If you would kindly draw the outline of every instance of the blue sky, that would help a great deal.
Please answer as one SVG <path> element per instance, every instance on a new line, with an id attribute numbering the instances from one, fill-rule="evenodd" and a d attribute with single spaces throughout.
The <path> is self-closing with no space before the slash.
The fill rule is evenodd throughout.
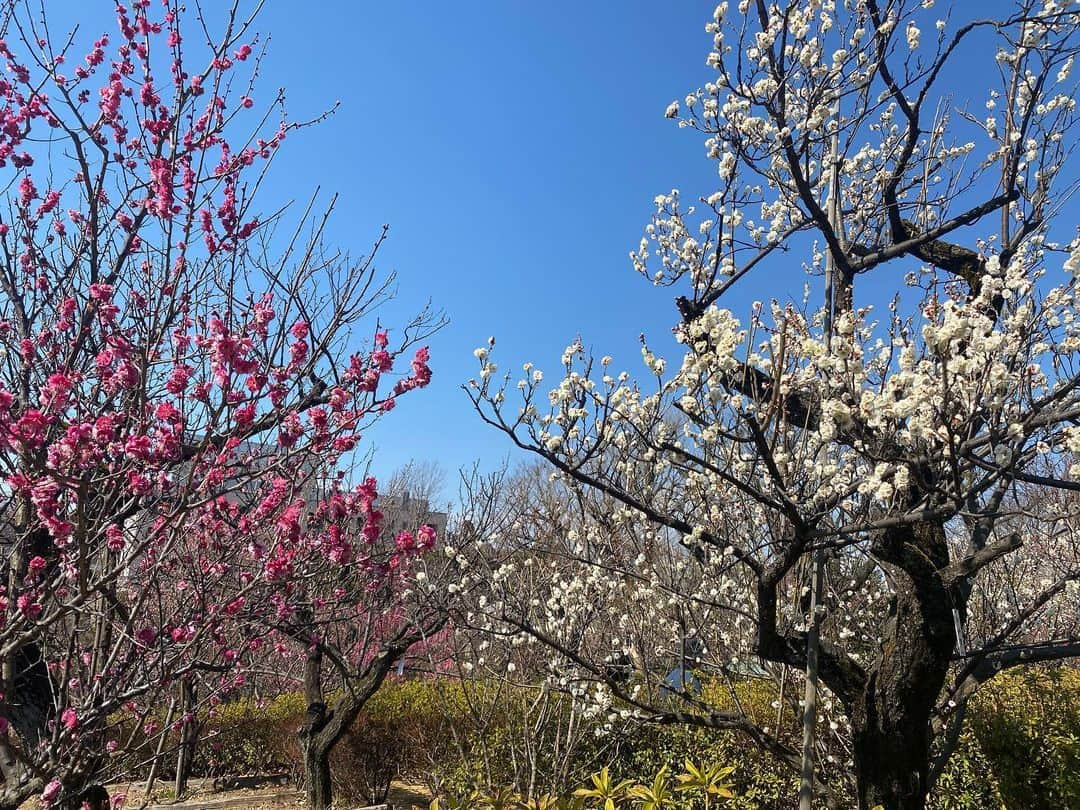
<path id="1" fill-rule="evenodd" d="M 392 225 L 381 266 L 398 271 L 400 296 L 386 314 L 393 324 L 430 298 L 450 316 L 450 325 L 432 341 L 434 379 L 430 388 L 408 398 L 367 437 L 376 445 L 375 470 L 383 474 L 412 458 L 438 460 L 450 474 L 477 459 L 490 468 L 514 450 L 508 440 L 478 419 L 459 385 L 477 372 L 472 350 L 494 335 L 501 370 L 532 360 L 554 377 L 563 348 L 578 334 L 600 354 L 612 354 L 617 368 L 640 372 L 639 333 L 660 344 L 677 319 L 671 290 L 655 288 L 633 272 L 628 258 L 652 212 L 654 195 L 678 186 L 687 197 L 712 192 L 714 166 L 705 159 L 701 137 L 662 118 L 665 105 L 711 78 L 704 61 L 712 39 L 703 31 L 714 2 L 497 2 L 493 0 L 446 3 L 269 0 L 260 27 L 273 37 L 263 88 L 288 87 L 292 113 L 301 118 L 339 100 L 342 106 L 331 120 L 294 138 L 275 169 L 298 194 L 317 184 L 342 194 L 331 236 L 338 244 L 364 249 L 383 221 Z M 801 299 L 805 276 L 795 256 L 727 296 L 725 304 L 739 313 L 755 298 Z M 938 2 L 930 20 L 952 9 L 955 18 L 998 13 L 1012 5 L 1005 0 L 977 4 Z M 949 80 L 958 103 L 968 95 L 978 111 L 987 89 L 967 86 L 972 76 L 961 67 Z"/>
<path id="2" fill-rule="evenodd" d="M 459 385 L 477 372 L 472 350 L 494 334 L 501 368 L 517 367 L 528 359 L 555 373 L 562 350 L 576 335 L 636 373 L 640 365 L 638 334 L 665 335 L 677 319 L 670 291 L 656 290 L 632 271 L 627 253 L 637 245 L 657 193 L 711 180 L 699 138 L 662 118 L 667 103 L 706 81 L 708 3 L 461 2 L 457 3 L 319 3 L 317 13 L 299 13 L 300 4 L 270 0 L 261 24 L 273 37 L 263 87 L 288 86 L 292 113 L 302 118 L 339 99 L 342 105 L 333 119 L 290 140 L 274 169 L 300 191 L 317 184 L 342 194 L 331 236 L 336 243 L 364 249 L 382 222 L 391 223 L 391 237 L 381 256 L 382 267 L 398 271 L 400 295 L 386 317 L 398 321 L 430 297 L 452 321 L 432 342 L 434 379 L 430 389 L 402 399 L 394 413 L 368 434 L 377 446 L 375 469 L 384 472 L 412 458 L 435 458 L 450 472 L 477 459 L 492 467 L 512 449 L 505 437 L 480 423 Z M 796 271 L 786 281 L 797 295 L 805 279 Z"/>
<path id="3" fill-rule="evenodd" d="M 500 368 L 516 368 L 529 359 L 554 377 L 562 350 L 575 336 L 635 374 L 641 369 L 638 336 L 643 332 L 660 344 L 677 319 L 671 290 L 656 289 L 633 272 L 628 258 L 652 212 L 654 196 L 678 186 L 688 198 L 711 192 L 715 168 L 705 159 L 700 137 L 663 118 L 665 105 L 709 80 L 704 60 L 711 41 L 703 29 L 713 3 L 628 0 L 599 2 L 460 0 L 452 3 L 268 0 L 257 28 L 272 39 L 255 102 L 270 102 L 279 85 L 286 87 L 293 119 L 312 117 L 340 101 L 339 111 L 328 121 L 291 137 L 277 159 L 263 201 L 268 209 L 287 199 L 303 202 L 315 187 L 341 195 L 328 235 L 332 243 L 359 254 L 367 249 L 384 221 L 392 227 L 379 266 L 398 272 L 399 297 L 380 314 L 390 324 L 402 322 L 429 299 L 448 314 L 451 324 L 431 341 L 434 381 L 428 389 L 409 396 L 366 437 L 376 448 L 374 468 L 382 476 L 411 459 L 438 461 L 450 473 L 477 460 L 490 469 L 513 450 L 507 438 L 481 423 L 459 386 L 477 371 L 472 351 L 494 334 Z M 806 279 L 798 257 L 789 257 L 725 298 L 737 313 L 756 298 L 800 299 Z M 50 14 L 63 21 L 73 6 L 89 30 L 112 29 L 111 3 L 50 0 Z M 951 79 L 956 100 L 974 94 L 962 69 Z M 932 17 L 951 6 L 960 18 L 977 10 L 966 2 L 938 2 Z M 1009 6 L 1006 0 L 987 0 L 976 7 L 988 16 Z M 983 88 L 972 104 L 981 107 Z"/>

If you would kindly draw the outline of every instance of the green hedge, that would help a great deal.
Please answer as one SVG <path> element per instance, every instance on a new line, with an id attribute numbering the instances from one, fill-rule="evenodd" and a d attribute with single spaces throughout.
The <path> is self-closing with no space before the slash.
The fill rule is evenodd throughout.
<path id="1" fill-rule="evenodd" d="M 621 734 L 583 735 L 567 753 L 562 741 L 571 706 L 566 697 L 551 693 L 547 726 L 527 726 L 520 707 L 532 704 L 539 692 L 515 690 L 503 684 L 440 679 L 389 682 L 371 699 L 355 725 L 333 753 L 332 771 L 340 797 L 379 803 L 394 777 L 423 782 L 441 794 L 462 796 L 471 790 L 566 795 L 604 765 L 610 767 L 613 778 L 643 781 L 665 766 L 675 773 L 687 758 L 697 763 L 735 766 L 731 778 L 737 797 L 724 805 L 743 810 L 790 807 L 798 785 L 794 774 L 735 733 L 680 726 L 647 727 Z M 931 805 L 936 810 L 999 810 L 1003 807 L 1048 810 L 1080 806 L 1080 671 L 1033 669 L 1000 675 L 971 702 L 964 734 L 937 784 Z M 300 777 L 296 734 L 306 709 L 301 695 L 287 694 L 268 702 L 240 701 L 220 705 L 204 720 L 196 764 L 196 775 L 263 773 L 288 770 Z M 762 725 L 776 726 L 776 693 L 770 681 L 747 681 L 730 690 L 708 685 L 704 697 L 719 709 L 739 707 Z M 521 741 L 531 734 L 536 765 L 531 784 L 521 765 Z M 780 716 L 786 740 L 798 740 L 798 719 L 789 707 Z M 835 784 L 845 781 L 841 762 L 826 766 L 824 776 Z"/>
<path id="2" fill-rule="evenodd" d="M 758 751 L 743 737 L 735 732 L 672 725 L 659 727 L 645 727 L 625 736 L 622 759 L 612 767 L 621 778 L 638 780 L 663 768 L 678 770 L 686 760 L 709 764 L 720 764 L 736 767 L 730 777 L 736 797 L 727 801 L 723 806 L 734 808 L 789 808 L 798 790 L 798 776 L 774 758 Z M 772 681 L 748 680 L 730 685 L 706 684 L 702 698 L 717 710 L 743 712 L 761 726 L 777 727 L 778 694 Z M 785 740 L 797 740 L 800 733 L 798 719 L 788 705 L 779 716 Z M 690 807 L 696 806 L 692 801 L 684 800 L 680 804 Z"/>
<path id="3" fill-rule="evenodd" d="M 296 770 L 299 766 L 299 750 L 296 736 L 306 710 L 305 698 L 299 693 L 286 693 L 268 701 L 245 699 L 224 703 L 215 707 L 204 720 L 193 768 L 194 772 L 206 776 L 266 774 Z"/>
<path id="4" fill-rule="evenodd" d="M 1051 810 L 1080 806 L 1080 671 L 1073 669 L 1027 669 L 1002 674 L 980 692 L 970 705 L 966 727 L 936 786 L 930 805 L 937 810 L 1000 810 L 1004 808 Z M 580 767 L 570 769 L 568 789 L 602 764 L 610 764 L 613 777 L 640 781 L 664 767 L 677 771 L 685 760 L 736 766 L 731 778 L 738 796 L 725 806 L 743 809 L 788 808 L 799 784 L 792 771 L 761 752 L 737 733 L 679 726 L 645 727 L 608 740 L 604 761 L 597 763 L 595 746 L 583 746 Z M 728 690 L 707 685 L 705 698 L 718 709 L 740 708 L 762 725 L 776 726 L 776 693 L 772 682 L 752 680 L 736 685 L 734 697 Z M 787 739 L 798 741 L 798 719 L 789 708 L 780 717 Z M 824 776 L 834 784 L 845 782 L 842 762 L 825 765 Z M 480 789 L 489 790 L 511 784 L 504 780 L 485 783 L 474 763 L 473 780 Z M 462 784 L 461 763 L 447 763 L 456 776 L 445 783 L 460 795 Z M 522 785 L 511 785 L 521 793 Z"/>
<path id="5" fill-rule="evenodd" d="M 436 692 L 433 684 L 422 682 L 387 683 L 367 704 L 363 714 L 331 753 L 331 771 L 336 794 L 345 799 L 377 804 L 385 800 L 391 780 L 423 766 L 445 732 L 444 695 Z M 209 776 L 290 772 L 299 783 L 303 775 L 297 734 L 305 715 L 306 705 L 302 694 L 289 693 L 268 702 L 241 700 L 217 706 L 204 723 L 201 743 L 196 756 L 195 772 Z"/>
<path id="6" fill-rule="evenodd" d="M 975 698 L 969 717 L 970 731 L 993 771 L 1006 806 L 1045 810 L 1080 807 L 1080 670 L 1069 668 L 1047 669 L 1030 668 L 1014 670 L 999 676 Z"/>

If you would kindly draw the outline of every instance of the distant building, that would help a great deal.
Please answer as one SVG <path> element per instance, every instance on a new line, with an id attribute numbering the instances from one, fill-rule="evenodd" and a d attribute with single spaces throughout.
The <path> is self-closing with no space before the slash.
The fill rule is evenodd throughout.
<path id="1" fill-rule="evenodd" d="M 445 537 L 448 520 L 448 513 L 433 508 L 427 498 L 415 497 L 406 491 L 400 494 L 380 495 L 375 506 L 384 514 L 383 531 L 392 537 L 403 531 L 415 532 L 421 525 L 430 525 L 435 529 L 439 538 Z"/>

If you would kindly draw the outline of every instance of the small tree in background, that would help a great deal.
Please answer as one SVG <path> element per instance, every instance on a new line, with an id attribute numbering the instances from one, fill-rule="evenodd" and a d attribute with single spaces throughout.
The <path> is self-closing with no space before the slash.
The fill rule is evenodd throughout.
<path id="1" fill-rule="evenodd" d="M 351 729 L 364 706 L 406 654 L 423 655 L 426 648 L 436 644 L 448 618 L 447 578 L 453 576 L 454 561 L 444 556 L 424 555 L 436 545 L 436 530 L 428 524 L 387 536 L 382 527 L 384 516 L 376 505 L 376 481 L 370 478 L 351 491 L 334 482 L 303 504 L 303 512 L 293 510 L 298 523 L 273 536 L 253 560 L 239 562 L 234 592 L 222 597 L 227 610 L 279 653 L 303 658 L 303 689 L 308 712 L 298 732 L 309 806 L 321 810 L 334 804 L 329 758 L 334 748 Z M 243 510 L 231 504 L 225 508 L 241 521 Z M 257 522 L 263 507 L 261 503 L 251 518 Z"/>

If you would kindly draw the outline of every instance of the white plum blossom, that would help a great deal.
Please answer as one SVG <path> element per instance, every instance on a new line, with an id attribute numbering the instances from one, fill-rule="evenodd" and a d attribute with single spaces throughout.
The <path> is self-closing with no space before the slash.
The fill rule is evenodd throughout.
<path id="1" fill-rule="evenodd" d="M 661 358 L 660 343 L 642 338 L 639 378 L 592 359 L 579 337 L 564 352 L 560 377 L 547 385 L 537 371 L 518 382 L 513 407 L 494 386 L 468 392 L 486 419 L 552 465 L 552 474 L 531 483 L 512 527 L 521 551 L 544 549 L 513 586 L 530 593 L 507 620 L 556 652 L 552 678 L 612 723 L 624 721 L 624 704 L 646 719 L 664 713 L 651 697 L 673 660 L 690 650 L 710 667 L 759 660 L 780 678 L 802 678 L 807 629 L 820 621 L 827 724 L 839 741 L 828 755 L 843 763 L 851 756 L 850 735 L 880 733 L 846 708 L 881 695 L 866 691 L 868 670 L 890 679 L 888 689 L 919 702 L 938 735 L 983 681 L 952 666 L 958 622 L 967 658 L 1017 665 L 1013 651 L 1030 647 L 1049 660 L 1066 653 L 1080 613 L 1075 583 L 1080 574 L 1080 350 L 1080 239 L 1062 218 L 1076 167 L 1076 85 L 1069 77 L 1080 29 L 1080 12 L 1050 2 L 1007 24 L 956 29 L 965 49 L 952 49 L 945 19 L 935 22 L 937 51 L 919 46 L 929 0 L 877 4 L 808 0 L 761 5 L 721 3 L 708 26 L 710 80 L 664 113 L 700 134 L 708 170 L 701 190 L 660 193 L 630 263 L 651 284 L 673 288 L 672 326 L 680 357 Z M 910 614 L 936 621 L 932 689 L 915 688 L 897 650 L 929 650 Z M 940 83 L 961 51 L 971 57 L 962 67 L 987 85 L 961 104 Z M 828 608 L 812 616 L 805 599 L 816 552 L 827 555 Z M 895 717 L 890 739 L 924 740 L 925 722 L 912 730 Z M 772 741 L 768 731 L 743 716 L 748 739 Z M 964 599 L 963 619 L 940 607 Z"/>
<path id="2" fill-rule="evenodd" d="M 914 50 L 919 47 L 921 32 L 913 20 L 908 22 L 906 30 L 906 37 L 909 49 Z"/>

